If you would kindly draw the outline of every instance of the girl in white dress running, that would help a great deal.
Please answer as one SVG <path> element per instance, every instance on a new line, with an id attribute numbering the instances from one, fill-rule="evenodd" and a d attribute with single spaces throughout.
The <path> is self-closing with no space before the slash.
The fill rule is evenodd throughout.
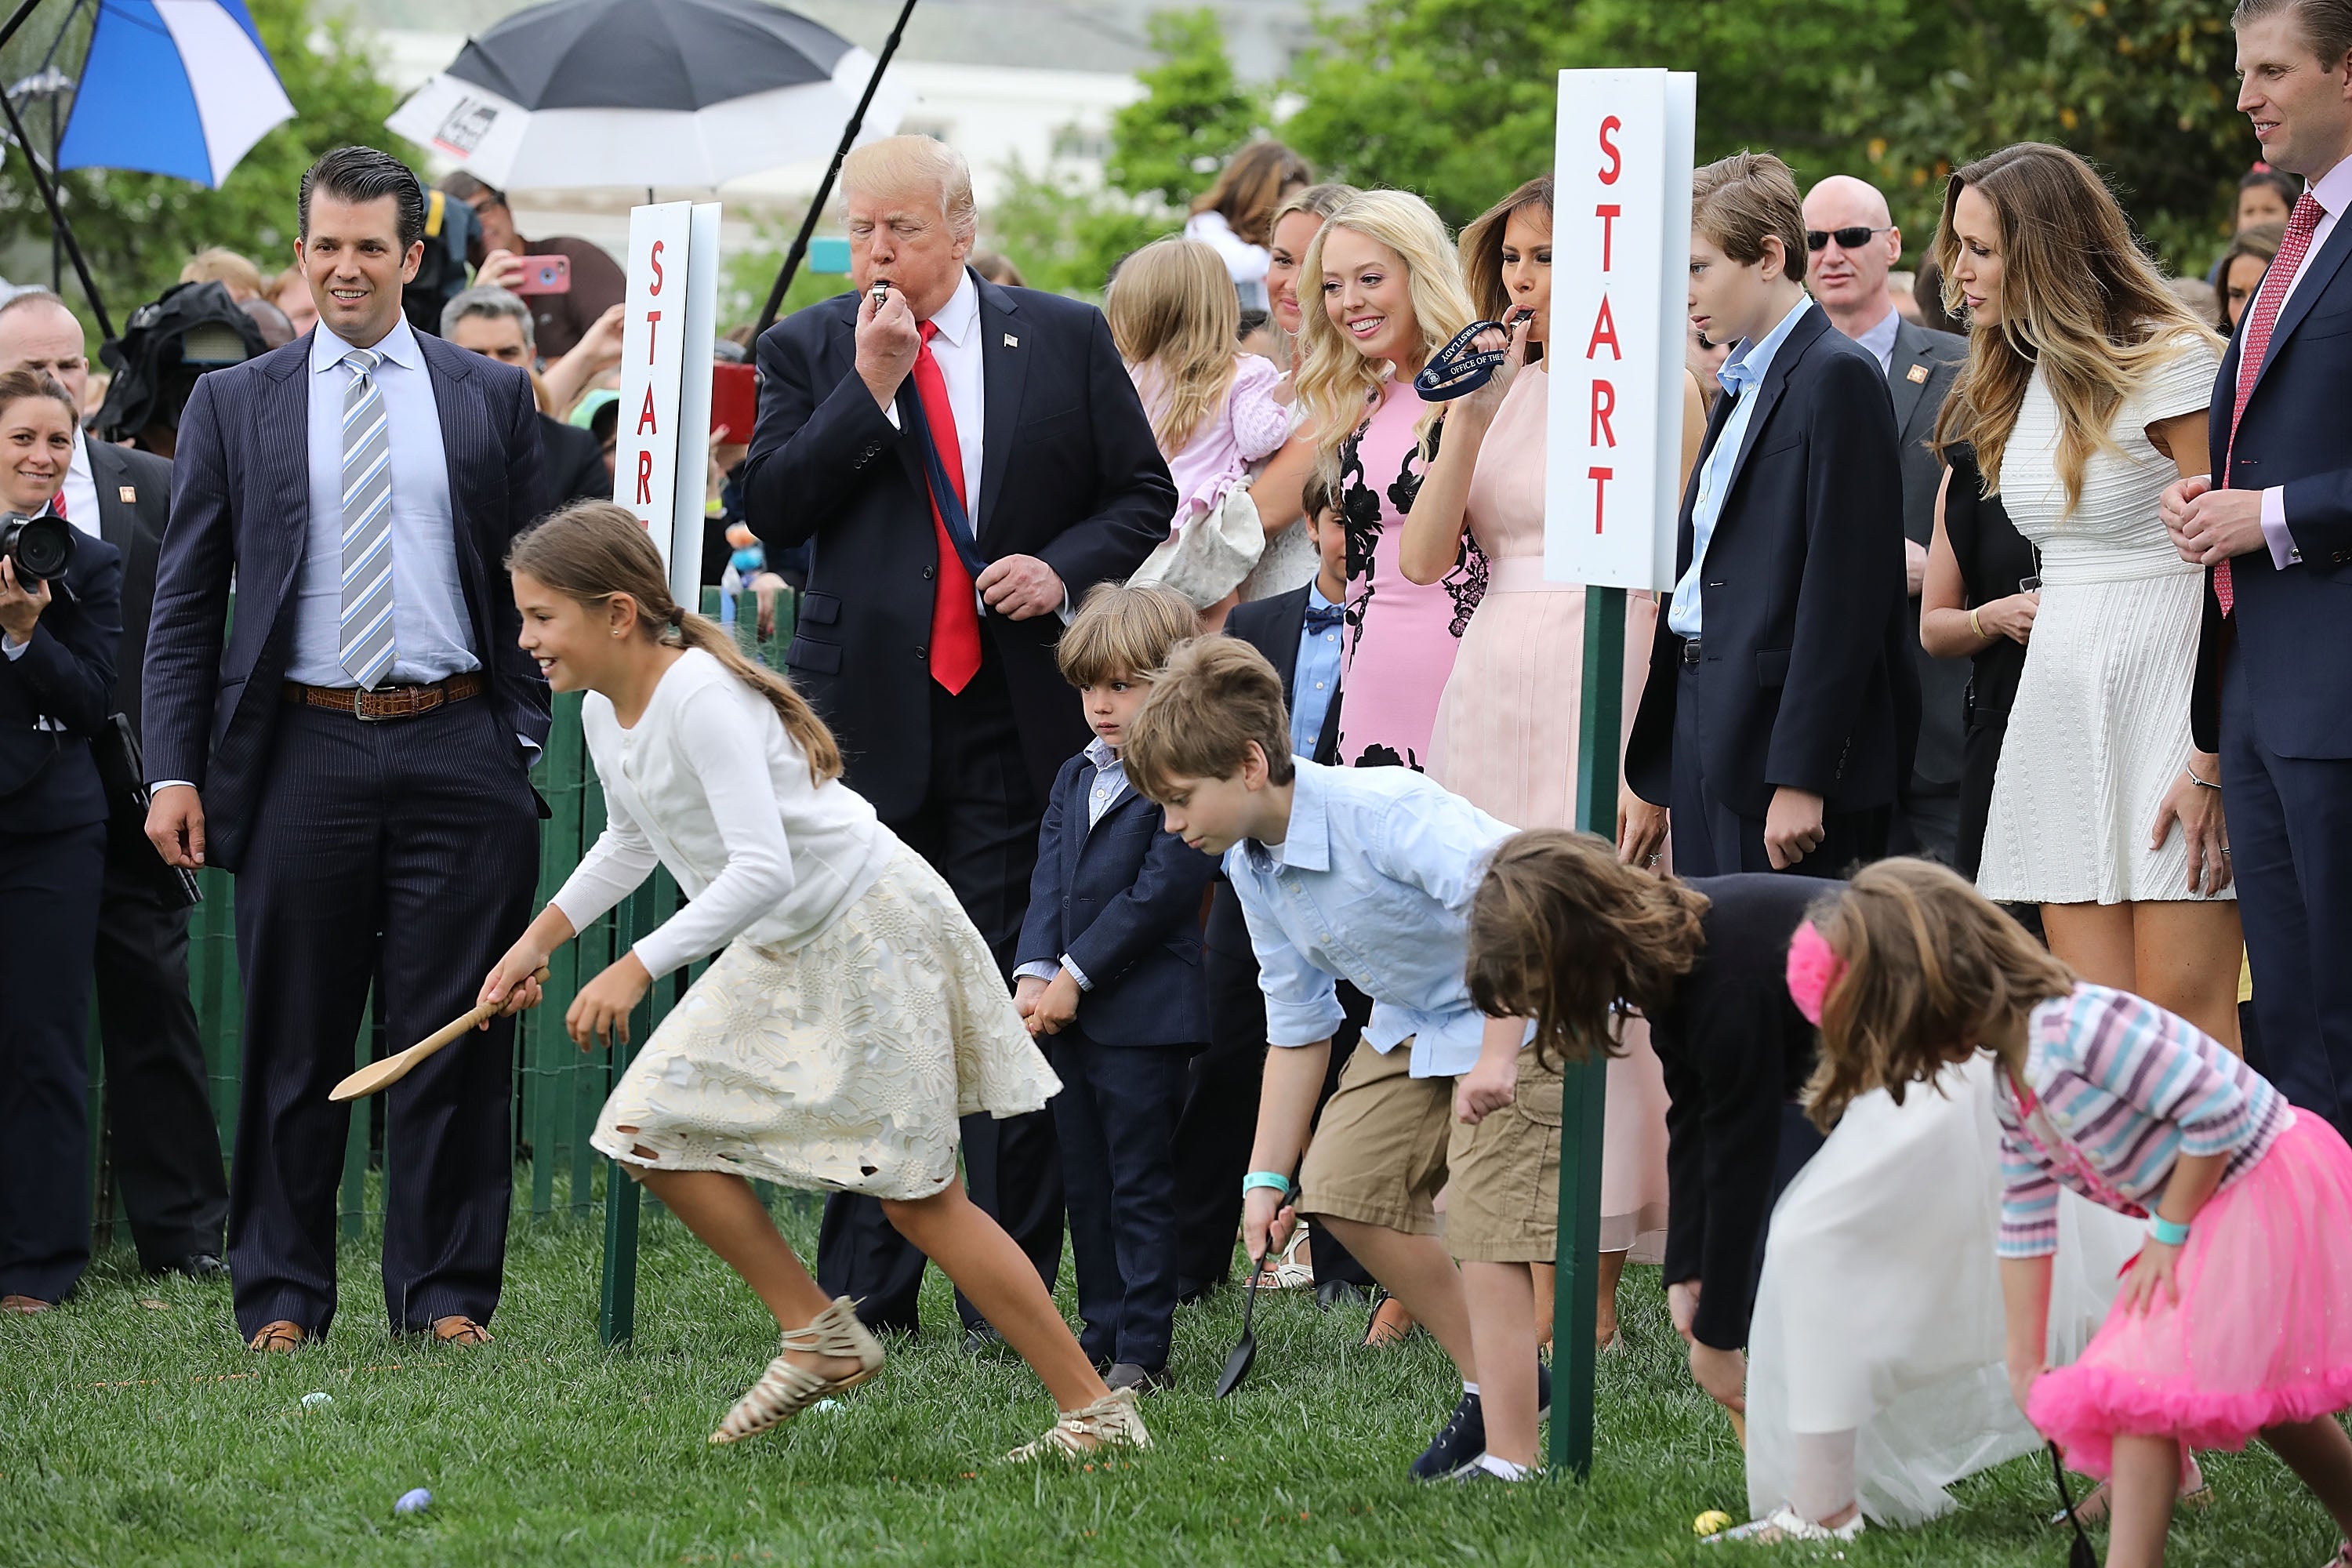
<path id="1" fill-rule="evenodd" d="M 556 691 L 586 689 L 583 726 L 607 803 L 608 826 L 569 879 L 485 980 L 480 998 L 519 1012 L 542 999 L 534 975 L 554 951 L 664 866 L 691 901 L 578 991 L 564 1021 L 574 1041 L 628 1040 L 627 1018 L 657 977 L 720 951 L 620 1077 L 591 1142 L 644 1184 L 752 1288 L 783 1331 L 780 1352 L 710 1436 L 712 1444 L 746 1438 L 874 1375 L 885 1353 L 845 1298 L 828 1301 L 773 1225 L 749 1180 L 873 1194 L 899 1232 L 940 1266 L 1043 1380 L 1063 1414 L 1054 1429 L 1008 1458 L 1087 1454 L 1104 1443 L 1150 1446 L 1131 1390 L 1112 1394 L 1093 1370 L 1024 1255 L 966 1193 L 956 1170 L 958 1114 L 984 1110 L 1000 1117 L 1036 1110 L 1061 1087 L 1025 1031 L 987 947 L 939 875 L 879 823 L 869 805 L 840 782 L 841 756 L 824 724 L 782 678 L 749 661 L 717 625 L 677 607 L 646 530 L 625 508 L 583 501 L 520 537 L 508 561 L 529 650 Z"/>

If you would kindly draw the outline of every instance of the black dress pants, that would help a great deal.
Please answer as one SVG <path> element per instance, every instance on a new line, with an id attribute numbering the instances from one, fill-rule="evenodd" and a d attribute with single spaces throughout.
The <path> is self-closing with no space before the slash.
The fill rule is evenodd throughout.
<path id="1" fill-rule="evenodd" d="M 230 1184 L 228 1252 L 238 1325 L 246 1337 L 280 1319 L 323 1336 L 334 1317 L 337 1198 L 352 1108 L 326 1097 L 354 1063 L 353 1046 L 373 985 L 389 1041 L 403 1048 L 471 1008 L 485 973 L 528 924 L 538 872 L 538 811 L 516 742 L 488 699 L 477 696 L 410 719 L 366 723 L 351 715 L 289 705 L 278 714 L 270 769 L 236 885 L 238 960 L 245 997 L 243 1079 Z M 392 1330 L 421 1331 L 444 1315 L 488 1321 L 499 1299 L 511 1186 L 510 1106 L 513 1020 L 508 1017 L 435 1055 L 387 1091 L 383 1291 Z"/>
<path id="2" fill-rule="evenodd" d="M 961 695 L 931 684 L 931 756 L 925 802 L 914 815 L 887 826 L 941 874 L 994 954 L 1008 985 L 1035 859 L 1043 807 L 1029 779 L 1008 689 L 993 648 L 983 637 L 983 667 Z M 1029 1258 L 1050 1292 L 1058 1275 L 1063 1242 L 1063 1187 L 1052 1108 L 1000 1121 L 982 1114 L 961 1120 L 966 1183 L 972 1201 L 999 1222 Z M 877 1199 L 838 1192 L 828 1197 L 820 1233 L 817 1275 L 827 1295 L 851 1297 L 869 1328 L 911 1334 L 919 1331 L 918 1301 L 926 1259 L 890 1226 Z M 959 1291 L 956 1310 L 968 1328 L 982 1321 Z"/>
<path id="3" fill-rule="evenodd" d="M 0 828 L 0 1291 L 56 1303 L 68 1295 L 89 1261 L 90 1173 L 87 1114 L 87 1026 L 105 837 L 102 821 L 54 832 L 21 833 Z"/>
<path id="4" fill-rule="evenodd" d="M 227 1206 L 226 1181 L 189 981 L 189 908 L 164 895 L 156 871 L 162 863 L 136 823 L 111 824 L 97 936 L 96 981 L 105 1073 L 110 1161 L 142 1267 L 152 1272 L 182 1264 L 194 1255 L 221 1253 Z"/>
<path id="5" fill-rule="evenodd" d="M 1237 896 L 1223 879 L 1216 881 L 1203 953 L 1212 1042 L 1192 1058 L 1173 1141 L 1178 1214 L 1177 1269 L 1181 1295 L 1190 1300 L 1230 1279 L 1241 1205 L 1240 1182 L 1250 1167 L 1267 1043 L 1264 997 Z M 1348 1017 L 1335 1036 L 1317 1111 L 1330 1096 L 1370 1010 L 1370 1000 L 1343 981 L 1337 990 Z M 1318 1286 L 1337 1280 L 1371 1289 L 1370 1276 L 1323 1226 L 1310 1232 L 1309 1255 Z"/>
<path id="6" fill-rule="evenodd" d="M 1051 1101 L 1061 1153 L 1084 1349 L 1097 1364 L 1129 1363 L 1159 1373 L 1168 1363 L 1178 1290 L 1175 1187 L 1171 1137 L 1184 1096 L 1189 1046 L 1106 1046 L 1073 1026 L 1042 1042 L 1064 1089 Z"/>
<path id="7" fill-rule="evenodd" d="M 1672 812 L 1675 872 L 1683 878 L 1773 871 L 1764 842 L 1765 820 L 1739 816 L 1725 805 L 1708 787 L 1700 760 L 1700 700 L 1696 683 L 1686 667 L 1682 673 L 1675 710 L 1672 773 Z M 1894 807 L 1883 805 L 1847 811 L 1824 810 L 1822 842 L 1788 870 L 1789 874 L 1829 879 L 1843 879 L 1857 866 L 1885 857 Z"/>

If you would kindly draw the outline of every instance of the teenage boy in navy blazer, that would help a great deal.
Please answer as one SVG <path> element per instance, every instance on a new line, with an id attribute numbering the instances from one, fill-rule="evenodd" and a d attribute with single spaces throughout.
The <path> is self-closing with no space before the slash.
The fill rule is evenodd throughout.
<path id="1" fill-rule="evenodd" d="M 1807 256 L 1801 198 L 1787 165 L 1769 154 L 1738 153 L 1695 174 L 1689 294 L 1692 322 L 1711 340 L 1736 342 L 1680 517 L 1676 585 L 1655 633 L 1651 672 L 1626 753 L 1626 781 L 1643 803 L 1670 808 L 1677 874 L 1694 877 L 1769 869 L 1830 878 L 1884 853 L 1897 787 L 1911 774 L 1920 700 L 1906 630 L 1899 444 L 1885 374 L 1873 353 L 1839 331 L 1801 289 Z M 1654 811 L 1628 834 L 1634 852 L 1652 850 L 1663 823 Z"/>
<path id="2" fill-rule="evenodd" d="M 1179 1216 L 1178 1268 L 1181 1299 L 1194 1300 L 1229 1278 L 1241 1205 L 1240 1180 L 1248 1172 L 1267 1037 L 1258 966 L 1238 900 L 1228 882 L 1218 877 L 1205 935 L 1210 1046 L 1191 1062 L 1185 1103 L 1175 1134 Z M 1320 564 L 1316 580 L 1289 593 L 1238 605 L 1230 612 L 1223 631 L 1256 647 L 1282 677 L 1294 753 L 1328 764 L 1335 760 L 1342 698 L 1340 629 L 1346 586 L 1346 539 L 1332 489 L 1319 476 L 1310 476 L 1302 495 L 1304 526 L 1318 547 Z M 1307 1241 L 1318 1299 L 1327 1303 L 1346 1285 L 1370 1290 L 1371 1277 L 1319 1227 Z M 1350 1017 L 1335 1044 L 1324 1094 L 1327 1100 L 1371 1004 L 1351 986 L 1341 985 L 1339 996 Z"/>
<path id="3" fill-rule="evenodd" d="M 1199 629 L 1192 605 L 1171 589 L 1101 584 L 1090 591 L 1056 651 L 1063 675 L 1077 689 L 1095 739 L 1059 770 L 1040 830 L 1037 860 L 1018 949 L 1016 1005 L 1065 1085 L 1053 1102 L 1086 1350 L 1112 1386 L 1148 1392 L 1164 1384 L 1177 1296 L 1175 1178 L 1171 1137 L 1184 1099 L 1187 1062 L 1209 1037 L 1199 930 L 1202 907 L 1215 865 L 1165 830 L 1160 809 L 1127 785 L 1119 755 L 1125 725 L 1170 652 Z"/>

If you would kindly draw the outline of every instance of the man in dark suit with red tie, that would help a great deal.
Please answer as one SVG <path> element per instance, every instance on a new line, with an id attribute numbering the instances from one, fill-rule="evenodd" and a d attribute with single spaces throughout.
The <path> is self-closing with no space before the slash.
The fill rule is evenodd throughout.
<path id="1" fill-rule="evenodd" d="M 2207 613 L 2193 718 L 2198 748 L 2217 749 L 2263 1068 L 2291 1100 L 2352 1135 L 2352 464 L 2344 440 L 2342 402 L 2352 363 L 2352 225 L 2340 221 L 2352 203 L 2352 6 L 2304 0 L 2242 0 L 2236 16 L 2241 110 L 2249 114 L 2271 167 L 2305 178 L 2281 244 L 2217 375 L 2209 449 L 2222 459 L 2214 475 L 2179 481 L 2165 493 L 2161 513 L 2183 558 L 2210 567 Z"/>
<path id="2" fill-rule="evenodd" d="M 976 231 L 969 173 L 961 156 L 929 138 L 903 135 L 855 150 L 842 166 L 856 290 L 796 312 L 760 339 L 761 408 L 742 477 L 747 520 L 773 552 L 815 542 L 814 561 L 786 658 L 792 677 L 839 736 L 851 786 L 943 875 L 1010 974 L 1045 805 L 1060 766 L 1089 736 L 1054 659 L 1064 616 L 1095 583 L 1126 579 L 1167 531 L 1176 498 L 1144 412 L 1098 310 L 1053 295 L 985 283 L 965 265 Z M 963 1148 L 972 1195 L 1020 1242 L 1050 1287 L 1058 1270 L 1063 1225 L 1058 1163 L 1049 1111 L 1000 1122 L 966 1118 Z M 923 1258 L 891 1231 L 874 1200 L 837 1194 L 827 1204 L 818 1274 L 828 1293 L 856 1298 L 875 1327 L 915 1332 Z M 986 1326 L 960 1300 L 967 1326 L 983 1339 Z"/>

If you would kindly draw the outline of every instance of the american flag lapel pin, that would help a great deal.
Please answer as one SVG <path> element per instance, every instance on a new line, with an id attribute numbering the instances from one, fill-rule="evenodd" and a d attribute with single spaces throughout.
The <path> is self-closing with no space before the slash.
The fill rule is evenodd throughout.
<path id="1" fill-rule="evenodd" d="M 1003 336 L 1003 345 L 1007 348 L 1017 348 L 1019 341 L 1016 335 L 1007 333 Z"/>

